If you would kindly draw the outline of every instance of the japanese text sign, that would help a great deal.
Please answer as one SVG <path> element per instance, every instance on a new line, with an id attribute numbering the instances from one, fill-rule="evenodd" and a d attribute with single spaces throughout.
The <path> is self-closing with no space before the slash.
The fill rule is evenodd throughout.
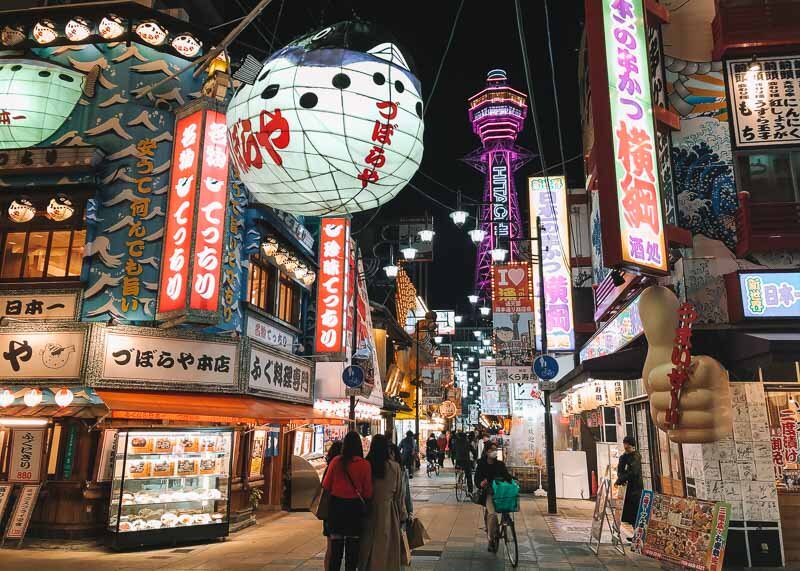
<path id="1" fill-rule="evenodd" d="M 311 363 L 305 360 L 291 357 L 284 353 L 271 349 L 261 347 L 251 343 L 250 355 L 247 372 L 249 390 L 254 392 L 263 393 L 275 399 L 313 403 L 313 369 Z"/>
<path id="2" fill-rule="evenodd" d="M 566 182 L 563 176 L 529 178 L 529 194 L 531 217 L 531 236 L 537 235 L 536 220 L 540 220 L 541 229 L 545 306 L 547 332 L 547 349 L 553 351 L 574 351 L 573 301 L 572 296 L 572 273 L 570 259 L 570 229 Z M 534 290 L 536 327 L 537 333 L 541 330 L 540 313 L 538 307 L 541 288 L 538 284 L 539 269 L 533 272 L 537 284 Z"/>
<path id="3" fill-rule="evenodd" d="M 280 349 L 289 353 L 293 353 L 293 347 L 297 336 L 248 313 L 246 331 L 249 338 L 257 341 L 263 344 Z"/>
<path id="4" fill-rule="evenodd" d="M 592 107 L 596 134 L 595 153 L 603 228 L 602 246 L 605 267 L 633 267 L 645 272 L 663 274 L 667 269 L 667 255 L 657 158 L 644 17 L 643 0 L 592 0 L 586 2 L 592 90 Z"/>
<path id="5" fill-rule="evenodd" d="M 751 58 L 726 61 L 728 96 L 733 122 L 734 142 L 737 147 L 744 148 L 764 146 L 795 145 L 800 143 L 800 73 L 800 57 L 760 57 L 755 63 Z"/>
<path id="6" fill-rule="evenodd" d="M 603 356 L 613 353 L 625 346 L 644 332 L 639 312 L 639 296 L 621 311 L 588 341 L 580 351 L 580 361 Z"/>
<path id="7" fill-rule="evenodd" d="M 499 248 L 498 239 L 507 239 L 511 237 L 510 214 L 509 179 L 511 172 L 507 161 L 508 157 L 507 153 L 497 152 L 492 155 L 490 160 L 491 170 L 490 177 L 492 226 L 495 240 L 494 245 Z"/>
<path id="8" fill-rule="evenodd" d="M 321 222 L 319 252 L 319 273 L 317 283 L 317 309 L 315 353 L 342 353 L 344 349 L 343 330 L 346 284 L 346 248 L 349 243 L 349 218 L 323 218 Z"/>
<path id="9" fill-rule="evenodd" d="M 42 462 L 47 430 L 43 428 L 26 428 L 12 430 L 10 463 L 8 473 L 8 482 L 40 482 Z"/>
<path id="10" fill-rule="evenodd" d="M 507 385 L 498 385 L 496 374 L 495 360 L 480 359 L 481 408 L 482 414 L 497 415 L 508 415 L 509 413 Z"/>
<path id="11" fill-rule="evenodd" d="M 40 485 L 22 485 L 15 504 L 8 521 L 4 535 L 4 539 L 19 539 L 21 542 L 25 535 L 37 502 L 39 495 Z"/>
<path id="12" fill-rule="evenodd" d="M 238 344 L 234 342 L 212 342 L 204 340 L 171 338 L 143 335 L 135 335 L 107 332 L 101 375 L 103 380 L 133 381 L 149 383 L 160 383 L 177 389 L 187 385 L 203 385 L 218 387 L 237 387 L 237 375 Z"/>
<path id="13" fill-rule="evenodd" d="M 743 309 L 743 317 L 748 318 L 800 318 L 800 272 L 794 272 L 767 272 L 761 273 L 739 272 L 739 280 Z"/>
<path id="14" fill-rule="evenodd" d="M 526 261 L 506 264 L 492 264 L 492 308 L 495 313 L 510 313 L 529 312 L 533 311 L 532 285 L 529 265 Z"/>
<path id="15" fill-rule="evenodd" d="M 33 333 L 21 331 L 0 335 L 0 378 L 9 381 L 28 382 L 32 379 L 80 379 L 84 356 L 85 331 L 57 331 L 46 333 Z"/>
<path id="16" fill-rule="evenodd" d="M 227 197 L 228 167 L 227 137 L 224 114 L 201 108 L 179 118 L 176 125 L 167 215 L 158 304 L 158 319 L 165 320 L 183 317 L 185 321 L 201 323 L 216 323 L 219 306 L 220 280 Z"/>
<path id="17" fill-rule="evenodd" d="M 71 320 L 75 318 L 78 300 L 76 294 L 27 294 L 21 293 L 0 295 L 0 316 L 7 316 L 15 319 L 50 320 Z"/>

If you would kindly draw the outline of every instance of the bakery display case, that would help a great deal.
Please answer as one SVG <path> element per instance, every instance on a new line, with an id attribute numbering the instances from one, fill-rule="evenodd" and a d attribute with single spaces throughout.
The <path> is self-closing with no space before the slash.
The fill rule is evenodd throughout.
<path id="1" fill-rule="evenodd" d="M 116 549 L 207 540 L 228 535 L 231 461 L 232 457 L 232 429 L 122 429 L 118 432 L 109 516 L 110 544 Z"/>

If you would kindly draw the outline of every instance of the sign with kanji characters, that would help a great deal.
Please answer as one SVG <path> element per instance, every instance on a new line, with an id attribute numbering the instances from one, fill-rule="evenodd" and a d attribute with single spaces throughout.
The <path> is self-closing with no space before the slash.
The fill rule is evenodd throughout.
<path id="1" fill-rule="evenodd" d="M 20 428 L 12 430 L 10 442 L 11 449 L 8 476 L 8 482 L 39 482 L 42 478 L 42 463 L 46 442 L 47 428 Z"/>
<path id="2" fill-rule="evenodd" d="M 40 484 L 21 486 L 17 499 L 6 526 L 3 540 L 16 539 L 21 542 L 25 535 L 37 502 L 41 486 Z"/>
<path id="3" fill-rule="evenodd" d="M 22 293 L 16 294 L 8 293 L 0 296 L 0 316 L 10 317 L 16 320 L 22 319 L 29 320 L 74 320 L 77 314 L 78 298 L 78 293 L 66 294 L 51 294 L 47 293 L 33 294 Z"/>
<path id="4" fill-rule="evenodd" d="M 212 324 L 219 320 L 221 270 L 228 194 L 228 162 L 227 133 L 224 114 L 205 107 L 207 103 L 203 100 L 200 107 L 195 102 L 178 114 L 175 135 L 159 293 L 157 318 L 163 321 L 203 323 Z"/>
<path id="5" fill-rule="evenodd" d="M 643 328 L 639 312 L 639 297 L 636 297 L 633 301 L 602 327 L 583 347 L 580 352 L 580 360 L 592 359 L 613 353 L 624 347 L 643 333 Z"/>
<path id="6" fill-rule="evenodd" d="M 546 321 L 547 349 L 551 351 L 571 351 L 575 348 L 573 319 L 572 276 L 570 252 L 570 229 L 566 182 L 564 176 L 529 177 L 529 194 L 531 218 L 531 237 L 537 234 L 536 222 L 538 216 L 541 226 L 542 254 Z M 538 283 L 539 277 L 538 267 L 533 267 L 536 328 L 537 334 L 541 330 L 539 305 L 541 288 Z"/>
<path id="7" fill-rule="evenodd" d="M 727 60 L 726 65 L 728 100 L 730 104 L 735 145 L 740 148 L 750 148 L 766 146 L 800 145 L 800 56 L 779 56 L 775 57 L 759 57 L 755 62 L 752 58 Z"/>
<path id="8" fill-rule="evenodd" d="M 743 310 L 742 314 L 746 318 L 795 318 L 800 317 L 800 271 L 788 271 L 786 272 L 739 272 L 739 280 Z"/>
<path id="9" fill-rule="evenodd" d="M 507 385 L 498 385 L 496 374 L 496 362 L 492 359 L 481 359 L 479 373 L 481 387 L 480 402 L 480 406 L 482 414 L 495 415 L 508 415 L 509 411 L 508 390 Z"/>
<path id="10" fill-rule="evenodd" d="M 321 223 L 319 253 L 319 269 L 317 283 L 317 305 L 315 353 L 344 353 L 344 332 L 343 323 L 345 319 L 344 309 L 348 301 L 344 299 L 347 289 L 347 250 L 350 242 L 349 237 L 350 226 L 348 218 L 322 218 Z"/>
<path id="11" fill-rule="evenodd" d="M 158 383 L 179 389 L 191 385 L 222 387 L 237 387 L 238 343 L 120 333 L 109 331 L 105 336 L 105 344 L 102 359 L 101 379 L 105 381 L 135 381 L 145 383 Z"/>
<path id="12" fill-rule="evenodd" d="M 290 356 L 280 351 L 251 342 L 249 358 L 247 367 L 248 391 L 261 394 L 277 399 L 296 402 L 313 403 L 313 366 L 308 360 Z"/>
<path id="13" fill-rule="evenodd" d="M 786 409 L 780 412 L 780 418 L 783 456 L 785 460 L 785 464 L 798 464 L 798 451 L 797 416 L 794 410 Z"/>
<path id="14" fill-rule="evenodd" d="M 533 302 L 531 272 L 529 262 L 515 262 L 506 264 L 493 264 L 491 269 L 492 285 L 492 308 L 494 313 L 516 313 L 533 311 Z"/>
<path id="15" fill-rule="evenodd" d="M 0 174 L 5 176 L 30 173 L 55 172 L 65 172 L 91 169 L 100 162 L 102 155 L 95 146 L 75 146 L 73 147 L 52 147 L 13 149 L 0 149 Z M 3 125 L 3 111 L 0 109 L 0 125 Z"/>
<path id="16" fill-rule="evenodd" d="M 526 384 L 535 382 L 538 379 L 533 375 L 530 367 L 510 367 L 496 366 L 496 384 L 517 384 L 524 383 Z"/>
<path id="17" fill-rule="evenodd" d="M 249 338 L 265 345 L 277 348 L 287 352 L 292 353 L 294 344 L 296 340 L 295 335 L 248 312 L 246 332 Z"/>
<path id="18" fill-rule="evenodd" d="M 602 240 L 603 265 L 607 267 L 628 267 L 647 273 L 662 275 L 666 273 L 668 260 L 663 218 L 663 208 L 658 169 L 653 108 L 651 96 L 643 0 L 601 0 L 586 4 L 589 69 L 592 94 L 592 108 L 595 139 L 594 165 L 597 171 L 597 183 L 600 196 L 600 217 L 603 225 Z"/>
<path id="19" fill-rule="evenodd" d="M 32 379 L 80 379 L 84 358 L 85 331 L 24 332 L 20 331 L 0 334 L 0 379 L 12 382 L 28 382 Z"/>

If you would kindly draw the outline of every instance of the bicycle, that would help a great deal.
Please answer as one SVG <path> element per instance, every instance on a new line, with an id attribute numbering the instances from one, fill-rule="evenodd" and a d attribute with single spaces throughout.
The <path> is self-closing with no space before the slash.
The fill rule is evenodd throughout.
<path id="1" fill-rule="evenodd" d="M 512 513 L 508 512 L 503 512 L 496 515 L 500 515 L 500 521 L 498 527 L 498 533 L 497 542 L 503 541 L 506 555 L 512 567 L 516 568 L 519 562 L 518 545 L 515 525 Z M 484 506 L 484 521 L 486 521 L 488 513 Z"/>
<path id="2" fill-rule="evenodd" d="M 462 498 L 467 498 L 466 482 L 466 478 L 464 470 L 460 467 L 456 466 L 455 470 L 456 472 L 456 476 L 455 493 L 457 501 L 458 502 L 462 501 Z"/>
<path id="3" fill-rule="evenodd" d="M 435 459 L 428 459 L 427 461 L 426 474 L 428 477 L 432 477 L 432 474 L 439 475 L 439 468 L 438 464 Z"/>

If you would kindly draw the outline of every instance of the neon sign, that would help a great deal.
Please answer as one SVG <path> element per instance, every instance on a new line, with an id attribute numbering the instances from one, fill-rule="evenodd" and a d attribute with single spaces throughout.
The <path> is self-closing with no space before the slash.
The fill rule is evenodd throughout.
<path id="1" fill-rule="evenodd" d="M 346 246 L 349 242 L 349 218 L 323 218 L 321 223 L 319 253 L 319 277 L 318 284 L 315 353 L 344 353 L 344 321 L 346 266 Z"/>
<path id="2" fill-rule="evenodd" d="M 738 277 L 741 294 L 743 314 L 744 318 L 800 318 L 800 272 L 776 272 L 750 273 L 740 272 Z"/>

